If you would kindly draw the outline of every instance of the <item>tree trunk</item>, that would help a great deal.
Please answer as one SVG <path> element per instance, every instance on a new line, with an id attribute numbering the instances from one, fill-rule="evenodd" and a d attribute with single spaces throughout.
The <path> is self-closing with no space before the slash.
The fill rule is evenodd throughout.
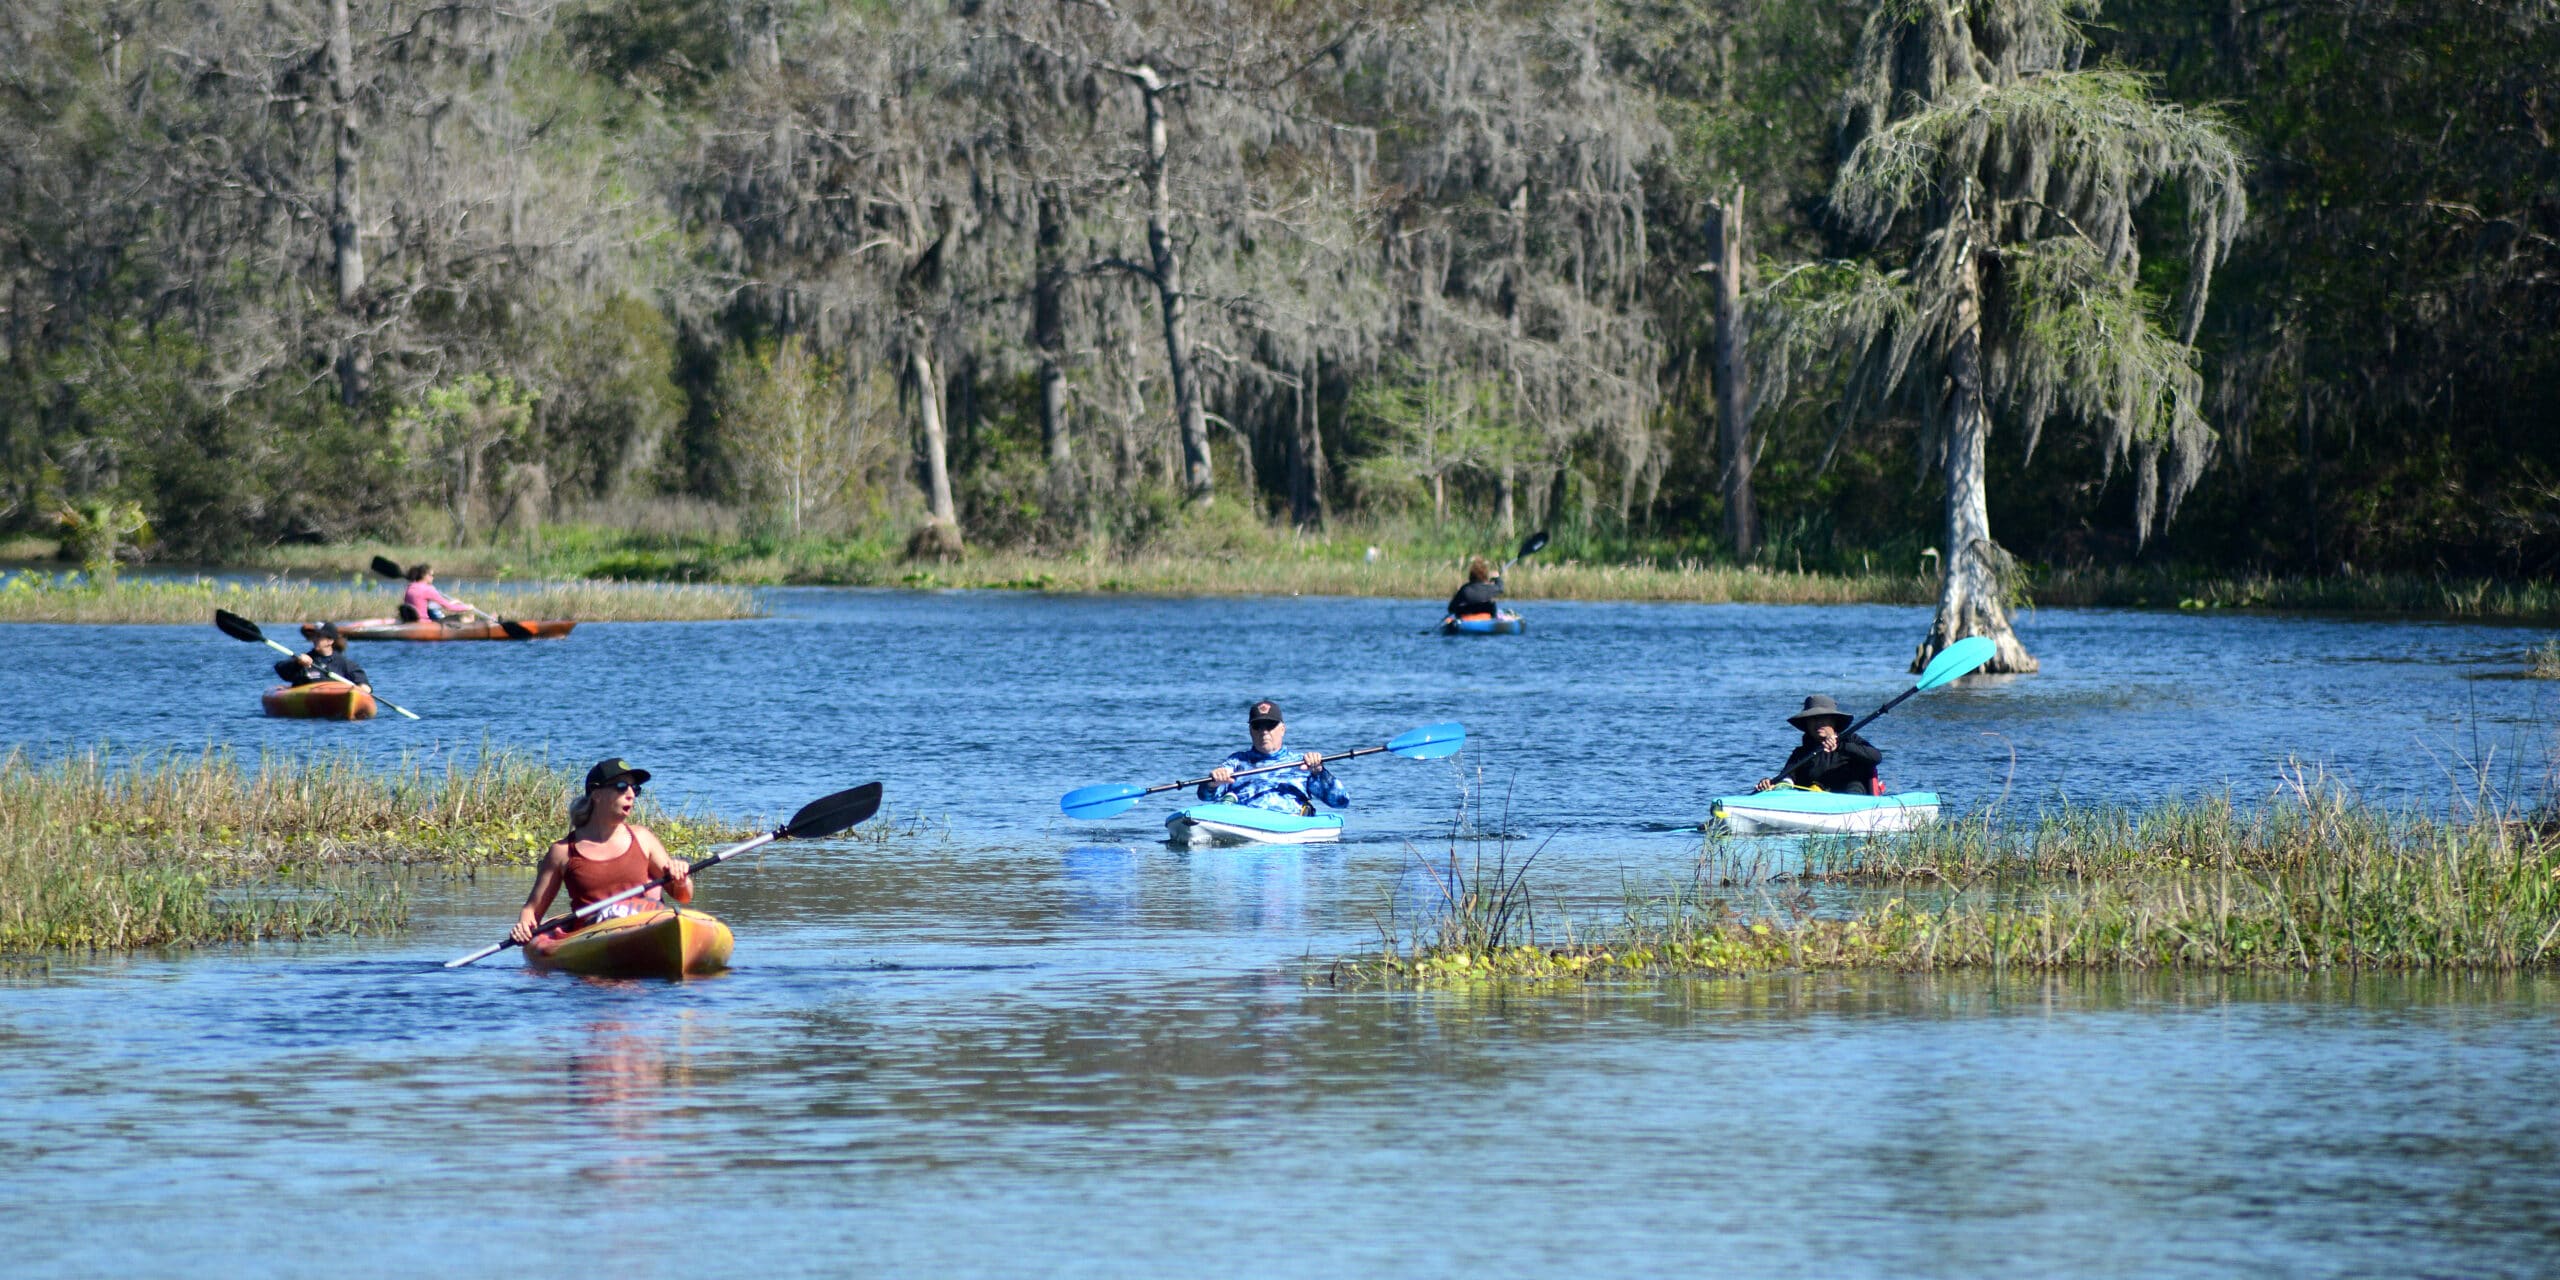
<path id="1" fill-rule="evenodd" d="M 1737 561 L 1750 561 L 1756 553 L 1758 520 L 1752 486 L 1753 457 L 1750 440 L 1745 362 L 1747 337 L 1741 308 L 1744 187 L 1737 183 L 1729 202 L 1710 206 L 1707 233 L 1714 259 L 1714 326 L 1713 381 L 1717 399 L 1725 533 Z"/>
<path id="2" fill-rule="evenodd" d="M 1033 300 L 1033 341 L 1039 352 L 1040 423 L 1047 468 L 1050 507 L 1062 510 L 1073 488 L 1071 445 L 1066 418 L 1066 385 L 1063 372 L 1064 350 L 1063 296 L 1065 276 L 1062 251 L 1064 236 L 1062 201 L 1054 190 L 1044 191 L 1038 199 L 1037 262 Z"/>
<path id="3" fill-rule="evenodd" d="M 333 250 L 337 306 L 347 327 L 337 361 L 341 401 L 351 407 L 362 400 L 369 382 L 370 358 L 361 326 L 361 302 L 365 273 L 360 238 L 360 195 L 357 179 L 361 150 L 360 121 L 355 103 L 356 90 L 348 0 L 331 0 L 328 45 L 329 84 L 334 130 L 334 154 L 330 233 Z"/>
<path id="4" fill-rule="evenodd" d="M 1311 357 L 1299 372 L 1296 426 L 1291 453 L 1291 507 L 1293 523 L 1300 528 L 1319 528 L 1327 521 L 1322 485 L 1325 464 L 1318 413 L 1320 362 Z"/>
<path id="5" fill-rule="evenodd" d="M 2316 576 L 2324 571 L 2322 560 L 2321 519 L 2318 488 L 2318 457 L 2315 429 L 2315 414 L 2310 398 L 2306 395 L 2301 402 L 2300 448 L 2303 483 L 2303 527 L 2306 531 L 2308 548 L 2307 572 Z"/>
<path id="6" fill-rule="evenodd" d="M 911 375 L 915 381 L 922 419 L 929 519 L 957 530 L 957 522 L 948 467 L 948 444 L 941 403 L 941 390 L 934 366 L 920 344 L 910 354 Z"/>
<path id="7" fill-rule="evenodd" d="M 1941 592 L 1932 629 L 1917 652 L 1911 669 L 1916 672 L 1948 645 L 1972 635 L 1991 638 L 1998 650 L 1983 670 L 1996 673 L 2031 673 L 2040 667 L 2016 639 L 2003 604 L 2001 552 L 1992 539 L 1988 521 L 1985 447 L 1988 425 L 1983 397 L 1978 264 L 1969 257 L 1959 270 L 1955 344 L 1947 363 L 1951 389 L 1947 417 L 1945 520 Z"/>
<path id="8" fill-rule="evenodd" d="M 1188 348 L 1181 268 L 1171 229 L 1172 215 L 1167 168 L 1168 136 L 1161 99 L 1166 86 L 1152 67 L 1140 66 L 1126 72 L 1141 91 L 1147 145 L 1144 172 L 1149 191 L 1148 238 L 1153 282 L 1157 289 L 1170 378 L 1184 464 L 1183 481 L 1191 502 L 1205 505 L 1214 498 L 1214 482 L 1207 425 Z"/>
<path id="9" fill-rule="evenodd" d="M 1504 539 L 1507 543 L 1516 536 L 1515 485 L 1515 469 L 1512 463 L 1506 461 L 1499 469 L 1496 487 L 1496 519 L 1502 530 Z"/>

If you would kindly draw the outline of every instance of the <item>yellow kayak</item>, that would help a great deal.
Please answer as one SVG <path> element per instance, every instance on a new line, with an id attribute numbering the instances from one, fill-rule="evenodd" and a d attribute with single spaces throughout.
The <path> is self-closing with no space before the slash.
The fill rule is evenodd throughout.
<path id="1" fill-rule="evenodd" d="M 542 933 L 524 947 L 528 964 L 593 977 L 678 979 L 717 972 L 726 967 L 734 945 L 734 936 L 726 925 L 706 912 L 657 909 L 607 920 L 567 934 Z"/>

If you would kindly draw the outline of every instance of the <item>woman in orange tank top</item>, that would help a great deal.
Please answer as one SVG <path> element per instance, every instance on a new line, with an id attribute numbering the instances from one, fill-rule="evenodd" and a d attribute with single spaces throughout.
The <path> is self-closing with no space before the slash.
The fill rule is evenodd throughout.
<path id="1" fill-rule="evenodd" d="M 539 866 L 537 877 L 511 936 L 518 944 L 533 939 L 542 918 L 563 886 L 569 890 L 572 911 L 665 874 L 672 877 L 666 888 L 678 903 L 690 903 L 692 895 L 688 863 L 671 857 L 653 832 L 628 820 L 651 774 L 612 757 L 595 765 L 587 775 L 584 792 L 570 805 L 571 833 L 548 848 Z M 653 909 L 660 903 L 657 890 L 622 901 L 587 922 Z"/>

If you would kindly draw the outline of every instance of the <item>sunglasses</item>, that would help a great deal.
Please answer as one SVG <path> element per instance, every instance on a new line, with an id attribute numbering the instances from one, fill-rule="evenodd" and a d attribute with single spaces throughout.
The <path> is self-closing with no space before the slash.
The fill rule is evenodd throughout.
<path id="1" fill-rule="evenodd" d="M 1249 727 L 1256 732 L 1261 732 L 1279 728 L 1283 722 L 1279 721 L 1253 721 Z"/>
<path id="2" fill-rule="evenodd" d="M 618 779 L 609 785 L 617 792 L 627 792 L 636 797 L 642 793 L 642 784 L 625 779 Z"/>

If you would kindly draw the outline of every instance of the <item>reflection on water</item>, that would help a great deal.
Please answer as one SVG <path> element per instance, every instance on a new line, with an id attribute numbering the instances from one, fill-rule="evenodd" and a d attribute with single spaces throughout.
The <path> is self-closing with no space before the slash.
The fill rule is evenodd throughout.
<path id="1" fill-rule="evenodd" d="M 881 776 L 895 811 L 948 819 L 886 842 L 788 844 L 705 876 L 702 902 L 738 930 L 735 969 L 717 982 L 611 983 L 440 961 L 483 944 L 511 918 L 521 881 L 426 882 L 417 929 L 401 938 L 66 961 L 0 972 L 0 1208 L 10 1275 L 493 1275 L 573 1268 L 771 1274 L 1640 1275 L 1726 1271 L 1819 1276 L 2547 1274 L 2560 1230 L 2560 986 L 2547 978 L 1826 975 L 1524 993 L 1338 993 L 1306 984 L 1306 963 L 1372 945 L 1450 893 L 1449 858 L 1471 881 L 1535 853 L 1540 909 L 1593 917 L 1697 874 L 1701 798 L 1772 763 L 1770 724 L 1814 688 L 1863 702 L 1891 692 L 1917 613 L 1546 605 L 1527 644 L 1452 646 L 1399 634 L 1397 601 L 1082 601 L 1013 597 L 790 593 L 778 618 L 734 628 L 612 627 L 509 653 L 506 681 L 460 644 L 380 658 L 436 721 L 320 729 L 255 720 L 202 629 L 11 630 L 31 661 L 0 665 L 0 739 L 69 743 L 113 722 L 135 742 L 474 748 L 479 737 L 645 761 L 679 798 L 775 813 L 834 785 Z M 1979 804 L 1998 796 L 2018 744 L 2017 798 L 2134 798 L 2256 780 L 2305 744 L 2389 796 L 2440 790 L 2422 751 L 2473 733 L 2542 750 L 2544 689 L 2469 679 L 2520 648 L 2490 628 L 2045 612 L 2029 624 L 2047 675 L 1918 698 L 1881 731 L 1892 775 Z M 1166 777 L 1226 753 L 1247 691 L 1288 701 L 1310 745 L 1341 746 L 1455 715 L 1473 736 L 1458 766 L 1361 761 L 1345 843 L 1293 849 L 1167 851 L 1153 807 L 1093 825 L 1056 818 L 1054 795 L 1081 783 Z M 174 692 L 148 707 L 28 682 L 94 643 Z M 597 668 L 646 670 L 661 687 L 591 739 L 561 698 Z M 1512 843 L 1448 838 L 1459 782 L 1477 779 Z M 1078 707 L 1038 743 L 1020 740 L 1023 705 Z"/>

